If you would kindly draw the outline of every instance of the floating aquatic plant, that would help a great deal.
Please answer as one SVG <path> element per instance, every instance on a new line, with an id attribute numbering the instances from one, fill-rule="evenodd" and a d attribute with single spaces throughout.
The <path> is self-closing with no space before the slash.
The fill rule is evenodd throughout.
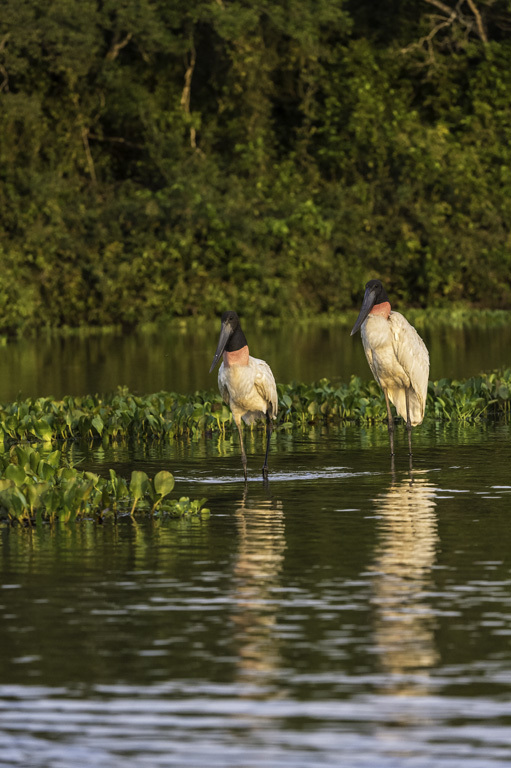
<path id="1" fill-rule="evenodd" d="M 167 498 L 174 487 L 174 477 L 169 471 L 159 471 L 152 480 L 142 471 L 132 471 L 130 483 L 110 468 L 108 479 L 92 472 L 85 472 L 64 464 L 59 449 L 46 454 L 30 446 L 16 445 L 0 457 L 0 517 L 10 521 L 30 524 L 44 520 L 70 522 L 82 518 L 93 518 L 100 521 L 113 516 L 143 512 L 166 514 L 177 518 L 186 515 L 208 515 L 209 511 L 203 508 L 206 499 L 191 501 L 186 496 L 174 501 Z"/>
<path id="2" fill-rule="evenodd" d="M 77 397 L 67 396 L 60 400 L 49 397 L 23 400 L 0 406 L 0 434 L 6 443 L 23 440 L 46 442 L 74 439 L 101 439 L 105 445 L 120 439 L 142 440 L 153 439 L 167 439 L 186 434 L 195 437 L 207 433 L 224 433 L 233 426 L 231 413 L 217 392 L 197 392 L 187 395 L 165 392 L 142 396 L 135 395 L 120 387 L 117 392 L 108 396 L 92 395 Z M 385 421 L 387 417 L 383 394 L 375 381 L 363 381 L 358 377 L 352 377 L 349 382 L 333 382 L 323 379 L 314 384 L 296 383 L 278 385 L 279 403 L 278 425 L 282 428 L 330 421 L 368 423 Z M 489 373 L 459 381 L 444 379 L 429 383 L 426 418 L 472 421 L 509 415 L 511 406 L 511 369 Z"/>

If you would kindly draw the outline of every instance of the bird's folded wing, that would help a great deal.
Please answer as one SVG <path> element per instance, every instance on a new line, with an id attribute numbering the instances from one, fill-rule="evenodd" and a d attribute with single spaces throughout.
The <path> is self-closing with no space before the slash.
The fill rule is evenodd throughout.
<path id="1" fill-rule="evenodd" d="M 394 350 L 398 361 L 408 376 L 412 387 L 421 403 L 423 412 L 426 399 L 429 375 L 429 354 L 425 344 L 413 326 L 399 312 L 391 312 L 389 319 L 391 325 Z"/>
<path id="2" fill-rule="evenodd" d="M 372 350 L 368 343 L 364 343 L 364 349 L 368 363 L 375 379 L 378 381 L 378 377 L 375 368 L 373 364 L 373 357 Z"/>
<path id="3" fill-rule="evenodd" d="M 254 384 L 260 396 L 271 405 L 271 409 L 270 416 L 276 416 L 278 409 L 278 399 L 276 385 L 274 377 L 270 367 L 264 360 L 253 358 L 256 368 L 256 372 Z"/>
<path id="4" fill-rule="evenodd" d="M 223 369 L 223 362 L 219 369 L 218 378 L 218 385 L 221 396 L 226 405 L 230 406 L 230 398 L 226 380 L 224 368 Z"/>

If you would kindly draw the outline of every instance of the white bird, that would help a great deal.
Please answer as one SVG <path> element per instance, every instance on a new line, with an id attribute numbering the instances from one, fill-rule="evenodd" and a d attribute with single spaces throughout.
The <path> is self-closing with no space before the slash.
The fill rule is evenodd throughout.
<path id="1" fill-rule="evenodd" d="M 223 360 L 218 372 L 218 386 L 223 399 L 230 409 L 239 432 L 241 452 L 245 481 L 247 480 L 247 460 L 243 442 L 241 420 L 248 424 L 266 416 L 266 429 L 267 441 L 265 458 L 262 470 L 263 476 L 266 480 L 268 473 L 268 458 L 270 439 L 273 427 L 273 420 L 278 410 L 278 398 L 275 380 L 270 367 L 265 361 L 250 356 L 246 339 L 241 327 L 238 315 L 233 311 L 227 311 L 222 314 L 220 335 L 215 355 L 209 372 L 212 372 L 222 354 Z"/>
<path id="2" fill-rule="evenodd" d="M 360 313 L 350 335 L 361 329 L 362 340 L 366 356 L 373 375 L 384 392 L 388 416 L 388 427 L 392 457 L 394 453 L 394 423 L 390 407 L 389 400 L 394 404 L 399 415 L 405 420 L 408 432 L 409 452 L 412 456 L 411 437 L 411 428 L 423 422 L 427 393 L 429 370 L 429 355 L 426 345 L 412 325 L 399 313 L 391 310 L 390 301 L 380 280 L 370 280 L 365 287 L 365 293 Z"/>

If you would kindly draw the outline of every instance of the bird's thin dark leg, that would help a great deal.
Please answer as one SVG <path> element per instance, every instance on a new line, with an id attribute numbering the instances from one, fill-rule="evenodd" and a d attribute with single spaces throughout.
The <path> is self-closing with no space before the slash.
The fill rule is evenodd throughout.
<path id="1" fill-rule="evenodd" d="M 247 459 L 244 446 L 241 421 L 240 419 L 236 424 L 238 429 L 240 441 L 241 455 L 244 473 L 244 478 L 247 482 Z"/>
<path id="2" fill-rule="evenodd" d="M 412 427 L 410 418 L 409 395 L 409 388 L 405 388 L 406 409 L 406 413 L 407 417 L 406 426 L 408 433 L 409 452 L 410 458 L 412 455 Z"/>
<path id="3" fill-rule="evenodd" d="M 266 479 L 268 475 L 268 459 L 270 443 L 270 440 L 273 428 L 273 420 L 267 411 L 266 416 L 266 431 L 267 441 L 265 458 L 262 470 L 263 477 Z"/>
<path id="4" fill-rule="evenodd" d="M 387 410 L 388 418 L 388 430 L 390 442 L 391 454 L 392 458 L 394 455 L 394 420 L 391 411 L 389 399 L 387 391 L 383 389 L 385 398 Z"/>

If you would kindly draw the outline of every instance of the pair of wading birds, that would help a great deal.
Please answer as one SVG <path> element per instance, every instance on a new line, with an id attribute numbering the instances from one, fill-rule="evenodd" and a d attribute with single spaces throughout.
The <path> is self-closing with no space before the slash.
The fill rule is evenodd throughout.
<path id="1" fill-rule="evenodd" d="M 391 401 L 398 413 L 406 422 L 410 456 L 412 455 L 411 428 L 423 422 L 429 374 L 429 355 L 426 346 L 416 331 L 400 313 L 392 311 L 385 289 L 379 280 L 370 280 L 366 285 L 362 306 L 351 335 L 361 329 L 362 342 L 371 371 L 384 393 L 387 409 L 391 456 L 394 456 L 394 421 L 390 408 Z M 277 414 L 278 402 L 275 380 L 270 367 L 266 362 L 249 355 L 249 349 L 236 312 L 227 310 L 222 316 L 221 330 L 216 352 L 210 370 L 212 372 L 222 354 L 224 358 L 219 370 L 218 383 L 223 400 L 230 408 L 239 433 L 244 476 L 247 481 L 247 460 L 243 442 L 241 420 L 248 424 L 266 416 L 266 451 L 262 474 L 266 480 L 268 473 L 268 454 L 274 418 Z"/>

